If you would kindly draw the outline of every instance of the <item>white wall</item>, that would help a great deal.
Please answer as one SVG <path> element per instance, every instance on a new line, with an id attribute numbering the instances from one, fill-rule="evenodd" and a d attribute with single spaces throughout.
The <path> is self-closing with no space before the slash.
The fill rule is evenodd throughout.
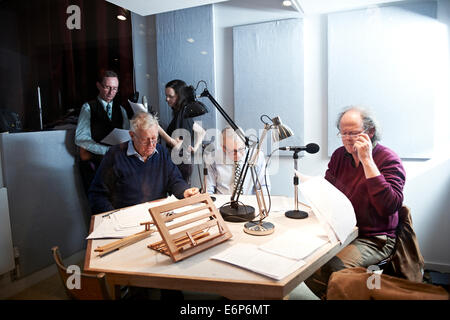
<path id="1" fill-rule="evenodd" d="M 404 161 L 407 177 L 404 193 L 405 199 L 404 203 L 411 208 L 414 226 L 422 253 L 427 264 L 436 270 L 450 271 L 450 251 L 447 247 L 450 243 L 450 226 L 449 222 L 450 210 L 450 136 L 448 127 L 450 116 L 448 91 L 449 85 L 448 76 L 450 72 L 448 65 L 442 67 L 447 70 L 446 77 L 442 79 L 442 88 L 436 88 L 440 94 L 436 106 L 436 119 L 423 119 L 429 121 L 434 121 L 437 132 L 436 136 L 435 153 L 430 161 Z M 305 86 L 304 90 L 305 122 L 305 143 L 314 142 L 319 144 L 321 148 L 319 153 L 312 155 L 308 154 L 299 161 L 300 171 L 312 175 L 324 175 L 329 159 L 327 152 L 327 22 L 326 15 L 313 15 L 304 17 L 304 46 Z M 235 1 L 214 5 L 215 23 L 216 99 L 229 114 L 233 116 L 233 95 L 232 26 L 274 20 L 299 17 L 297 13 L 291 11 L 263 6 L 252 8 L 250 4 L 242 5 Z M 279 172 L 271 177 L 273 194 L 293 196 L 292 176 L 293 172 L 293 159 L 284 158 L 279 161 Z M 442 0 L 438 6 L 438 19 L 450 31 L 450 0 Z M 223 119 L 217 118 L 218 127 L 222 127 L 226 124 Z M 415 131 L 421 128 L 410 128 Z M 238 125 L 240 120 L 235 119 Z"/>

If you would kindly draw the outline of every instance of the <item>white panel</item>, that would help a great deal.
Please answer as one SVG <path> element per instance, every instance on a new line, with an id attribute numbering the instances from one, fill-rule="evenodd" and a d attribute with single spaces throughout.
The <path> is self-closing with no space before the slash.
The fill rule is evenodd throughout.
<path id="1" fill-rule="evenodd" d="M 383 134 L 381 143 L 393 149 L 403 158 L 430 158 L 433 151 L 434 135 L 435 130 L 433 122 L 436 99 L 436 90 L 440 75 L 446 36 L 445 27 L 436 21 L 436 2 L 421 2 L 367 9 L 328 15 L 329 80 L 328 85 L 328 154 L 330 155 L 342 143 L 337 137 L 335 122 L 337 115 L 345 106 L 359 104 L 371 108 L 380 122 Z"/>
<path id="2" fill-rule="evenodd" d="M 294 136 L 280 142 L 280 145 L 303 145 L 304 141 L 303 68 L 303 23 L 301 19 L 288 19 L 235 27 L 233 29 L 234 95 L 234 112 L 236 124 L 246 131 L 247 136 L 252 132 L 259 137 L 264 126 L 260 119 L 261 115 L 265 114 L 272 118 L 279 115 L 284 124 L 288 125 L 294 132 Z M 270 145 L 270 137 L 266 142 Z"/>
<path id="3" fill-rule="evenodd" d="M 89 210 L 87 200 L 83 190 L 78 166 L 75 161 L 76 147 L 74 143 L 75 130 L 64 130 L 15 133 L 4 135 L 0 135 L 3 155 L 4 181 L 5 185 L 8 189 L 8 199 L 13 243 L 20 251 L 20 267 L 21 275 L 25 276 L 42 269 L 53 263 L 50 249 L 57 244 L 66 255 L 70 255 L 83 249 L 86 245 L 87 227 L 89 216 Z"/>
<path id="4" fill-rule="evenodd" d="M 213 16 L 212 5 L 204 6 L 170 12 L 156 15 L 158 81 L 160 117 L 160 124 L 165 130 L 173 117 L 171 108 L 167 104 L 165 97 L 165 87 L 166 83 L 174 79 L 179 79 L 184 80 L 187 84 L 196 87 L 198 81 L 203 80 L 207 83 L 209 92 L 214 96 L 215 89 L 214 76 L 214 54 L 213 31 Z M 208 113 L 195 118 L 195 121 L 202 121 L 202 127 L 206 129 L 215 128 L 216 119 L 214 106 L 205 98 L 200 100 L 208 107 Z M 198 90 L 203 90 L 204 86 L 200 86 Z"/>
<path id="5" fill-rule="evenodd" d="M 9 271 L 14 269 L 14 262 L 13 247 L 10 222 L 7 192 L 7 188 L 0 188 L 0 274 L 3 274 Z"/>

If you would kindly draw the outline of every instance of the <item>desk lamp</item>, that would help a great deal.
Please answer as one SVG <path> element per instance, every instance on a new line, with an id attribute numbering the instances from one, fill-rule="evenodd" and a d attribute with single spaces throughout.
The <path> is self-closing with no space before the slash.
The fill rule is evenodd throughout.
<path id="1" fill-rule="evenodd" d="M 256 147 L 256 151 L 251 159 L 249 163 L 253 181 L 255 188 L 255 192 L 259 209 L 259 221 L 253 221 L 247 222 L 244 226 L 244 231 L 249 234 L 254 235 L 268 235 L 274 232 L 274 225 L 269 222 L 263 221 L 268 215 L 268 214 L 260 182 L 259 182 L 255 167 L 261 147 L 268 131 L 272 129 L 272 140 L 275 142 L 285 139 L 293 135 L 293 133 L 291 129 L 283 124 L 278 116 L 271 119 L 266 115 L 259 117 L 264 124 L 264 129 L 262 133 L 257 146 Z M 263 117 L 266 117 L 271 122 L 264 122 Z"/>
<path id="2" fill-rule="evenodd" d="M 251 206 L 246 205 L 239 202 L 239 197 L 242 191 L 246 175 L 249 168 L 251 172 L 255 188 L 258 192 L 257 191 L 258 206 L 260 206 L 260 222 L 267 216 L 267 211 L 264 207 L 264 203 L 260 204 L 259 200 L 263 200 L 260 184 L 255 173 L 254 165 L 262 144 L 252 140 L 244 134 L 209 92 L 205 81 L 201 80 L 197 85 L 197 89 L 201 82 L 205 83 L 205 88 L 199 97 L 207 97 L 215 107 L 222 115 L 238 136 L 245 144 L 247 151 L 241 173 L 238 179 L 237 186 L 234 190 L 229 203 L 221 207 L 219 210 L 225 221 L 236 222 L 243 222 L 252 221 L 255 217 L 255 209 Z M 276 129 L 276 133 L 272 135 L 277 141 L 288 137 L 292 135 L 292 131 L 288 128 L 282 125 L 281 120 L 277 117 L 272 120 L 272 123 L 266 123 L 262 136 L 263 140 L 268 130 L 272 129 Z"/>

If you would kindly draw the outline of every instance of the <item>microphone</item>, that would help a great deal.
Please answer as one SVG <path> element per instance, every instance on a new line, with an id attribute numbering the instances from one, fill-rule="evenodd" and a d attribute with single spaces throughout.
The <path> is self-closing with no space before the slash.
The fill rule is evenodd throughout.
<path id="1" fill-rule="evenodd" d="M 281 147 L 278 149 L 282 150 L 299 152 L 300 151 L 305 151 L 309 153 L 313 154 L 318 152 L 320 148 L 319 145 L 318 145 L 314 143 L 310 143 L 305 146 L 293 146 Z"/>

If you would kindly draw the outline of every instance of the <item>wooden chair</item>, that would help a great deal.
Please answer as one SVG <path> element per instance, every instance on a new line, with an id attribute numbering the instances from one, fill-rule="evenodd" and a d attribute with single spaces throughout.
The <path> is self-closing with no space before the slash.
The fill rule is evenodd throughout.
<path id="1" fill-rule="evenodd" d="M 69 289 L 67 286 L 67 282 L 68 278 L 74 275 L 73 273 L 67 273 L 67 267 L 63 263 L 60 255 L 58 246 L 54 246 L 51 250 L 62 281 L 64 287 L 68 296 L 72 299 L 79 300 L 110 300 L 111 296 L 109 292 L 105 273 L 92 274 L 80 273 L 80 289 Z"/>

